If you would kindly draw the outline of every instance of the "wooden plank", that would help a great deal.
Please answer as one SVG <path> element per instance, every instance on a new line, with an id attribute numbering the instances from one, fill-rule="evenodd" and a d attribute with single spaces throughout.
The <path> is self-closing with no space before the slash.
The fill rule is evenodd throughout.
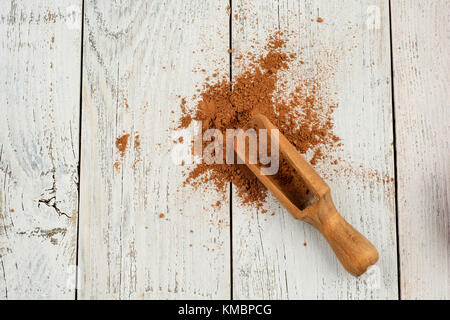
<path id="1" fill-rule="evenodd" d="M 373 242 L 379 251 L 380 260 L 370 273 L 360 278 L 354 278 L 341 267 L 329 246 L 316 230 L 303 222 L 295 220 L 271 197 L 266 206 L 270 214 L 261 214 L 240 204 L 237 195 L 233 196 L 233 277 L 234 298 L 241 299 L 393 299 L 398 298 L 397 281 L 395 208 L 394 193 L 393 138 L 390 69 L 389 14 L 388 1 L 309 1 L 303 0 L 281 1 L 233 1 L 233 55 L 258 50 L 272 31 L 281 30 L 293 32 L 289 44 L 291 49 L 301 53 L 305 64 L 291 73 L 293 86 L 298 76 L 308 72 L 314 74 L 314 62 L 333 67 L 324 85 L 338 105 L 334 115 L 336 134 L 342 138 L 343 150 L 336 154 L 346 160 L 339 173 L 333 174 L 327 163 L 316 167 L 330 185 L 336 206 L 346 219 Z M 240 71 L 239 62 L 233 62 L 233 73 Z M 324 19 L 322 23 L 316 22 L 318 16 Z"/>
<path id="2" fill-rule="evenodd" d="M 450 221 L 449 198 L 450 165 L 449 130 L 450 116 L 449 105 L 450 63 L 449 59 L 450 41 L 450 2 L 445 0 L 425 2 L 417 0 L 413 1 L 392 1 L 391 6 L 395 102 L 398 185 L 398 206 L 401 290 L 401 298 L 406 299 L 450 299 Z"/>
<path id="3" fill-rule="evenodd" d="M 147 298 L 194 299 L 228 298 L 230 294 L 229 207 L 227 196 L 218 194 L 209 189 L 196 191 L 183 187 L 183 167 L 172 161 L 173 140 L 177 138 L 172 131 L 180 114 L 180 97 L 189 97 L 196 93 L 196 84 L 200 84 L 214 71 L 228 75 L 228 17 L 226 9 L 227 1 L 157 1 L 125 1 L 120 7 L 109 2 L 85 1 L 85 32 L 83 78 L 79 265 L 80 271 L 80 298 L 133 299 Z M 122 157 L 115 146 L 117 137 L 130 133 L 129 144 Z M 216 208 L 211 205 L 226 196 L 223 206 Z M 196 67 L 206 72 L 192 72 Z M 139 135 L 140 146 L 134 146 Z M 188 100 L 187 105 L 192 107 L 192 101 Z"/>
<path id="4" fill-rule="evenodd" d="M 73 299 L 75 295 L 76 228 L 78 195 L 77 187 L 78 179 L 80 70 L 81 50 L 81 0 L 49 1 L 22 1 L 1 1 L 0 6 L 0 106 L 1 110 L 0 125 L 0 299 Z"/>

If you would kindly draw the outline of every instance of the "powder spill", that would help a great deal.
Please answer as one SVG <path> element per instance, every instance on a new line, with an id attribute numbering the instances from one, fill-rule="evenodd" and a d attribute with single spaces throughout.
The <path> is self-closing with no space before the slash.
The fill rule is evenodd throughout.
<path id="1" fill-rule="evenodd" d="M 124 157 L 130 135 L 131 134 L 123 134 L 117 138 L 115 144 L 117 149 L 119 150 L 121 157 Z"/>
<path id="2" fill-rule="evenodd" d="M 121 158 L 124 158 L 128 144 L 130 134 L 124 134 L 116 138 L 115 145 L 119 152 Z M 114 162 L 114 168 L 118 171 L 120 171 L 121 162 L 118 160 Z"/>
<path id="3" fill-rule="evenodd" d="M 135 135 L 134 144 L 134 148 L 135 150 L 139 150 L 141 145 L 140 139 L 140 135 Z"/>
<path id="4" fill-rule="evenodd" d="M 182 114 L 178 128 L 187 128 L 193 120 L 201 122 L 203 131 L 210 129 L 219 129 L 223 134 L 228 129 L 250 129 L 250 121 L 256 113 L 265 115 L 297 149 L 301 154 L 312 153 L 311 164 L 316 164 L 326 159 L 329 152 L 339 146 L 339 139 L 333 132 L 334 125 L 332 115 L 336 106 L 329 102 L 321 87 L 320 80 L 299 78 L 295 79 L 295 87 L 292 91 L 292 83 L 283 78 L 284 74 L 290 70 L 291 64 L 304 65 L 303 61 L 298 58 L 296 53 L 286 53 L 286 36 L 281 31 L 269 37 L 264 49 L 264 54 L 255 55 L 250 52 L 246 55 L 248 62 L 231 83 L 227 78 L 217 79 L 212 83 L 205 83 L 198 95 L 199 100 L 192 110 L 186 109 L 186 98 L 181 100 L 181 108 Z M 219 191 L 224 191 L 231 180 L 236 187 L 237 193 L 242 199 L 244 204 L 250 204 L 261 207 L 267 196 L 267 190 L 245 165 L 209 164 L 202 163 L 197 165 L 188 173 L 185 183 L 197 187 L 211 181 Z M 283 179 L 289 179 L 289 172 L 279 172 Z M 237 60 L 245 58 L 238 55 Z"/>

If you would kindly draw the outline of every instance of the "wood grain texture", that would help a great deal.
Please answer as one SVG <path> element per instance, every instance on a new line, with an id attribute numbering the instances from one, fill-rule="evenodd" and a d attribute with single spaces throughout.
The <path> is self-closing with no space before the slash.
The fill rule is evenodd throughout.
<path id="1" fill-rule="evenodd" d="M 343 149 L 336 154 L 345 160 L 337 168 L 338 173 L 332 173 L 328 162 L 315 167 L 331 187 L 333 198 L 337 208 L 344 218 L 369 239 L 379 251 L 380 258 L 375 268 L 363 277 L 355 278 L 348 274 L 339 263 L 326 242 L 314 228 L 291 217 L 273 198 L 269 198 L 265 208 L 270 212 L 262 214 L 240 204 L 237 195 L 233 194 L 233 258 L 234 298 L 240 299 L 396 299 L 398 295 L 397 283 L 396 235 L 394 190 L 393 139 L 390 69 L 389 14 L 388 1 L 281 1 L 233 1 L 233 55 L 260 49 L 269 34 L 278 30 L 294 32 L 289 37 L 289 48 L 302 55 L 305 65 L 294 65 L 289 76 L 293 85 L 305 75 L 325 78 L 323 87 L 338 106 L 334 114 L 336 134 L 342 138 Z M 233 61 L 233 74 L 238 73 L 242 66 Z M 330 72 L 324 77 L 320 74 L 326 69 Z M 322 23 L 316 22 L 318 16 L 324 19 Z M 315 61 L 326 68 L 317 68 Z"/>
<path id="2" fill-rule="evenodd" d="M 415 1 L 391 1 L 395 103 L 398 182 L 398 202 L 401 291 L 402 299 L 450 299 L 450 212 L 449 197 L 450 166 L 449 155 L 450 93 L 449 89 L 450 81 L 450 1 L 431 1 L 427 2 Z"/>
<path id="3" fill-rule="evenodd" d="M 195 191 L 183 186 L 185 166 L 177 164 L 176 150 L 180 145 L 172 142 L 184 133 L 184 141 L 189 143 L 188 132 L 173 133 L 181 113 L 180 107 L 181 97 L 189 97 L 196 93 L 196 85 L 202 83 L 213 72 L 229 75 L 227 1 L 158 1 L 85 1 L 85 10 L 82 121 L 81 184 L 79 263 L 80 275 L 79 298 L 134 299 L 148 298 L 161 299 L 193 299 L 230 298 L 229 207 L 227 195 L 216 194 L 211 188 Z M 130 134 L 128 146 L 122 157 L 115 146 L 116 138 L 124 134 Z M 211 206 L 225 197 L 221 207 Z M 192 100 L 187 99 L 187 107 L 192 106 Z M 135 145 L 139 135 L 140 146 Z"/>
<path id="4" fill-rule="evenodd" d="M 0 1 L 0 106 L 1 110 L 0 125 L 0 299 L 73 299 L 75 295 L 75 274 L 78 167 L 81 36 L 81 0 L 54 1 Z"/>

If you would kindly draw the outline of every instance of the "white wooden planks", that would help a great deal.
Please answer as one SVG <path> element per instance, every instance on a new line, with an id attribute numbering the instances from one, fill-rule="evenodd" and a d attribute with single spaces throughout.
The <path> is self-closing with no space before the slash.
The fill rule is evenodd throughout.
<path id="1" fill-rule="evenodd" d="M 0 6 L 0 150 L 0 299 L 73 299 L 75 295 L 75 279 L 76 239 L 78 164 L 81 31 L 81 0 L 58 1 L 1 1 Z"/>
<path id="2" fill-rule="evenodd" d="M 450 99 L 449 87 L 450 83 L 450 1 L 421 1 L 391 1 L 394 80 L 398 185 L 398 205 L 401 295 L 402 299 L 450 299 L 450 227 L 449 190 L 450 172 L 449 149 Z"/>
<path id="3" fill-rule="evenodd" d="M 178 138 L 172 131 L 180 114 L 180 97 L 189 97 L 196 93 L 196 84 L 201 84 L 213 71 L 228 76 L 228 26 L 227 1 L 157 1 L 85 1 L 82 123 L 81 184 L 79 261 L 80 279 L 79 298 L 162 299 L 191 299 L 230 298 L 229 209 L 228 194 L 220 195 L 210 189 L 195 191 L 183 187 L 183 167 L 173 162 L 172 153 L 176 145 L 172 141 Z M 116 138 L 124 134 L 130 134 L 129 146 L 121 157 L 115 145 Z M 211 206 L 225 197 L 221 207 Z M 138 134 L 141 144 L 138 148 L 134 146 Z"/>
<path id="4" fill-rule="evenodd" d="M 180 95 L 190 97 L 201 82 L 214 71 L 228 75 L 228 2 L 198 1 L 182 3 L 162 0 L 133 2 L 86 1 L 83 83 L 83 118 L 79 290 L 79 298 L 230 298 L 230 272 L 228 198 L 211 190 L 197 192 L 182 186 L 184 168 L 172 161 L 178 136 L 171 131 L 179 114 Z M 346 160 L 350 173 L 327 177 L 337 206 L 344 217 L 377 245 L 381 260 L 371 274 L 359 280 L 347 275 L 317 231 L 300 221 L 296 221 L 271 198 L 267 206 L 276 216 L 260 215 L 239 203 L 238 195 L 233 194 L 233 242 L 234 298 L 397 299 L 397 280 L 393 172 L 388 1 L 233 1 L 233 6 L 233 55 L 250 50 L 254 38 L 263 43 L 267 35 L 279 28 L 296 32 L 289 46 L 301 50 L 306 63 L 316 60 L 333 64 L 334 75 L 326 83 L 339 107 L 335 114 L 336 132 L 343 139 L 344 149 L 338 154 Z M 0 101 L 3 115 L 0 119 L 0 298 L 74 298 L 77 205 L 81 28 L 81 0 L 59 1 L 5 1 L 0 4 Z M 450 174 L 448 158 L 449 45 L 449 2 L 402 1 L 391 2 L 398 183 L 401 295 L 402 299 L 448 299 L 450 284 L 448 178 Z M 115 145 L 116 137 L 129 132 L 130 142 L 122 158 Z M 330 169 L 324 164 L 317 169 L 326 176 Z M 232 73 L 238 73 L 241 66 L 235 61 Z M 138 135 L 141 146 L 133 147 Z M 222 199 L 222 207 L 211 206 Z M 318 15 L 325 20 L 321 23 L 315 22 Z M 206 70 L 192 73 L 193 68 Z"/>
<path id="5" fill-rule="evenodd" d="M 295 32 L 290 38 L 290 47 L 302 53 L 305 67 L 296 72 L 314 72 L 314 62 L 331 65 L 334 73 L 326 82 L 330 94 L 336 93 L 333 100 L 340 105 L 334 116 L 337 135 L 343 139 L 344 148 L 338 155 L 347 160 L 341 167 L 351 174 L 338 174 L 332 179 L 326 179 L 330 186 L 337 207 L 345 218 L 372 241 L 379 251 L 381 259 L 370 274 L 358 279 L 351 276 L 340 266 L 331 249 L 317 231 L 303 222 L 294 220 L 272 197 L 267 204 L 268 214 L 264 215 L 241 205 L 237 196 L 233 195 L 233 261 L 234 299 L 394 299 L 398 298 L 397 279 L 394 185 L 393 144 L 390 68 L 389 21 L 388 1 L 233 1 L 233 55 L 247 52 L 252 44 L 259 49 L 269 34 L 280 29 Z M 320 172 L 329 175 L 330 167 L 325 165 L 317 167 Z M 239 62 L 233 62 L 233 74 L 239 72 Z M 325 20 L 321 23 L 316 22 L 318 16 Z M 255 45 L 254 38 L 261 43 Z"/>

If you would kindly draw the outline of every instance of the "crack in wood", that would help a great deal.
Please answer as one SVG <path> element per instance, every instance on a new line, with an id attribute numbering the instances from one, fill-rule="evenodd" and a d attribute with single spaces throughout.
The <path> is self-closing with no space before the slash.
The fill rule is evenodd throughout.
<path id="1" fill-rule="evenodd" d="M 71 216 L 64 212 L 57 206 L 56 195 L 48 199 L 39 199 L 38 202 L 39 204 L 42 203 L 49 207 L 53 208 L 58 214 L 60 216 L 66 216 L 67 218 L 71 218 Z"/>
<path id="2" fill-rule="evenodd" d="M 50 195 L 54 195 L 49 198 L 45 199 L 39 199 L 38 202 L 38 207 L 42 203 L 49 207 L 53 208 L 56 212 L 57 212 L 58 216 L 67 216 L 65 217 L 70 218 L 72 217 L 68 214 L 62 211 L 58 206 L 58 202 L 56 197 L 57 193 L 56 176 L 56 171 L 55 160 L 52 152 L 53 150 L 53 134 L 50 134 L 50 141 L 49 150 L 48 154 L 51 161 L 52 168 L 47 172 L 43 175 L 49 174 L 47 173 L 52 173 L 52 186 L 50 189 L 46 189 L 46 191 L 49 191 Z"/>

